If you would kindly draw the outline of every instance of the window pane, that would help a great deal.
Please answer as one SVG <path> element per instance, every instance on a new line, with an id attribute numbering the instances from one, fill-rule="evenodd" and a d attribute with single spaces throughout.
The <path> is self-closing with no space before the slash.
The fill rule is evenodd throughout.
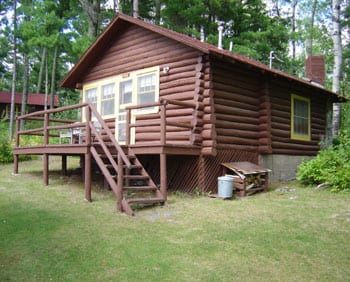
<path id="1" fill-rule="evenodd" d="M 294 107 L 294 111 L 293 116 L 294 120 L 294 133 L 300 135 L 309 135 L 309 106 L 307 101 L 300 100 L 296 98 L 293 99 Z"/>
<path id="2" fill-rule="evenodd" d="M 132 82 L 133 81 L 129 80 L 120 83 L 119 104 L 128 104 L 132 102 Z"/>
<path id="3" fill-rule="evenodd" d="M 155 102 L 155 91 L 156 87 L 155 82 L 155 74 L 148 74 L 150 75 L 143 76 L 138 78 L 138 88 L 137 103 L 140 104 Z"/>
<path id="4" fill-rule="evenodd" d="M 113 83 L 105 85 L 102 86 L 102 100 L 101 105 L 102 111 L 102 115 L 109 115 L 114 114 L 114 106 L 115 88 L 115 84 Z"/>
<path id="5" fill-rule="evenodd" d="M 94 88 L 86 90 L 86 102 L 90 102 L 95 108 L 96 110 L 97 106 L 97 88 Z"/>

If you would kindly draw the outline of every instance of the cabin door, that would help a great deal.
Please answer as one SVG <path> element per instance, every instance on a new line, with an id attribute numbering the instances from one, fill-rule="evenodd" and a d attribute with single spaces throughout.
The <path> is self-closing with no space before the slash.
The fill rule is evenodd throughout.
<path id="1" fill-rule="evenodd" d="M 125 80 L 120 82 L 119 84 L 118 105 L 116 115 L 116 134 L 117 141 L 121 144 L 125 144 L 126 140 L 126 112 L 125 108 L 132 105 L 132 96 L 133 88 L 132 79 L 128 79 L 130 80 Z M 131 135 L 130 142 L 134 144 L 134 135 L 132 131 Z M 133 118 L 133 116 L 131 120 L 135 119 Z"/>

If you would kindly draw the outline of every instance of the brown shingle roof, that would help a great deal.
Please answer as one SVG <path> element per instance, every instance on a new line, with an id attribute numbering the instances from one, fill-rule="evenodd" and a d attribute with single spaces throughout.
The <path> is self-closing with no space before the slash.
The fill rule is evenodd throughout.
<path id="1" fill-rule="evenodd" d="M 248 67 L 253 68 L 263 73 L 271 74 L 275 77 L 284 78 L 288 80 L 303 84 L 316 89 L 327 94 L 336 95 L 336 94 L 328 90 L 313 84 L 303 79 L 298 78 L 294 76 L 275 69 L 271 69 L 266 65 L 247 57 L 239 54 L 232 53 L 228 51 L 219 49 L 215 46 L 198 40 L 189 36 L 155 25 L 151 23 L 122 14 L 118 14 L 83 55 L 63 80 L 60 85 L 61 87 L 76 88 L 77 83 L 79 83 L 83 75 L 95 61 L 97 57 L 96 54 L 100 54 L 104 50 L 105 46 L 115 38 L 115 34 L 122 30 L 127 25 L 133 24 L 171 39 L 207 54 L 213 55 L 232 62 L 238 62 Z"/>

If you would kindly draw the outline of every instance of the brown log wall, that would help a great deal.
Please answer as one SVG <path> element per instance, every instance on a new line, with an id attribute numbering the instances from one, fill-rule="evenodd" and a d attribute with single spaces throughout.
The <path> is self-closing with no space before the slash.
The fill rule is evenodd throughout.
<path id="1" fill-rule="evenodd" d="M 270 82 L 269 88 L 271 103 L 271 118 L 272 152 L 274 154 L 301 155 L 316 155 L 320 148 L 319 145 L 322 136 L 325 135 L 326 121 L 326 96 L 317 95 L 317 96 L 308 89 L 304 88 L 300 88 L 293 84 L 274 81 L 275 82 Z M 311 141 L 291 140 L 291 94 L 294 94 L 305 97 L 310 98 L 311 112 Z"/>
<path id="2" fill-rule="evenodd" d="M 213 91 L 213 98 L 209 97 L 214 104 L 215 118 L 208 118 L 208 121 L 214 122 L 215 126 L 216 140 L 216 148 L 219 150 L 235 150 L 258 151 L 259 147 L 259 140 L 264 141 L 260 138 L 267 136 L 263 134 L 267 129 L 266 123 L 261 123 L 266 126 L 261 129 L 259 126 L 259 118 L 267 116 L 267 106 L 261 107 L 261 102 L 269 102 L 265 99 L 260 101 L 259 97 L 262 91 L 261 82 L 247 71 L 236 67 L 236 66 L 213 60 L 211 66 Z M 210 108 L 206 108 L 204 112 L 210 114 Z"/>

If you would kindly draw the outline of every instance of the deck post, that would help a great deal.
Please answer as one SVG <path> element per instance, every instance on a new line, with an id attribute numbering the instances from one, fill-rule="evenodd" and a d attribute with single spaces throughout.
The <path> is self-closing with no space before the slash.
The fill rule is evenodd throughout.
<path id="1" fill-rule="evenodd" d="M 167 200 L 167 163 L 166 154 L 162 152 L 160 155 L 160 192 L 161 192 L 163 196 L 165 201 Z"/>
<path id="2" fill-rule="evenodd" d="M 19 146 L 19 135 L 18 131 L 20 130 L 20 121 L 17 117 L 16 119 L 16 130 L 15 147 L 18 148 Z M 18 167 L 19 157 L 16 153 L 14 156 L 14 174 L 18 174 Z"/>
<path id="3" fill-rule="evenodd" d="M 44 165 L 43 172 L 43 182 L 45 186 L 48 186 L 49 184 L 49 155 L 46 153 L 44 153 L 43 156 L 43 167 Z M 45 147 L 48 145 L 49 141 L 49 133 L 47 128 L 49 125 L 49 114 L 46 112 L 45 111 L 44 118 L 44 145 Z"/>
<path id="4" fill-rule="evenodd" d="M 18 164 L 19 157 L 16 153 L 14 156 L 14 174 L 18 174 L 18 169 L 19 165 L 18 167 L 19 162 Z"/>
<path id="5" fill-rule="evenodd" d="M 62 174 L 66 176 L 67 174 L 67 155 L 62 155 Z"/>
<path id="6" fill-rule="evenodd" d="M 91 202 L 91 155 L 90 150 L 85 154 L 84 169 L 84 180 L 85 196 L 85 200 L 89 202 Z"/>
<path id="7" fill-rule="evenodd" d="M 45 153 L 44 155 L 43 153 L 43 184 L 46 186 L 50 185 L 49 184 L 49 154 Z"/>
<path id="8" fill-rule="evenodd" d="M 91 153 L 90 149 L 91 143 L 91 130 L 90 126 L 91 118 L 91 111 L 89 105 L 86 108 L 86 140 L 85 140 L 87 148 L 87 152 L 85 153 L 84 170 L 84 180 L 85 196 L 85 200 L 89 202 L 91 202 L 91 177 L 92 179 L 91 173 L 92 175 L 91 166 Z"/>
<path id="9" fill-rule="evenodd" d="M 118 166 L 117 190 L 117 210 L 118 212 L 122 212 L 123 211 L 122 207 L 123 189 L 123 162 L 122 158 L 120 154 L 118 154 Z"/>
<path id="10" fill-rule="evenodd" d="M 50 114 L 46 113 L 44 115 L 44 146 L 47 146 L 49 142 L 49 133 L 47 128 L 49 125 L 49 115 Z"/>
<path id="11" fill-rule="evenodd" d="M 130 133 L 131 128 L 130 126 L 131 120 L 131 109 L 127 109 L 126 114 L 126 145 L 129 146 L 130 144 L 130 139 L 131 137 L 130 138 L 131 132 Z"/>

